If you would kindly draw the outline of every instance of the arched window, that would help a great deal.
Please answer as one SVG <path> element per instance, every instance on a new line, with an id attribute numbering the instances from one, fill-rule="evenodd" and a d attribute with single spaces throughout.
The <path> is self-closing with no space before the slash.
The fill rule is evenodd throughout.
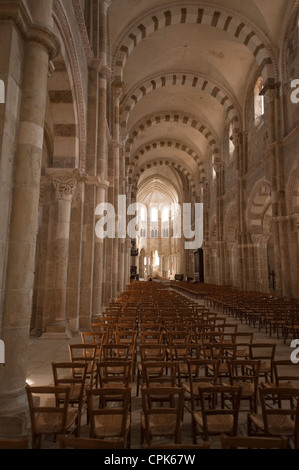
<path id="1" fill-rule="evenodd" d="M 140 213 L 140 219 L 141 221 L 145 221 L 147 220 L 146 209 L 144 206 L 141 206 Z"/>
<path id="2" fill-rule="evenodd" d="M 229 157 L 232 158 L 234 154 L 235 148 L 233 140 L 233 127 L 232 122 L 229 127 Z"/>
<path id="3" fill-rule="evenodd" d="M 163 206 L 162 213 L 162 222 L 168 222 L 169 220 L 169 208 L 167 206 Z"/>
<path id="4" fill-rule="evenodd" d="M 264 85 L 263 78 L 259 77 L 256 83 L 254 91 L 254 105 L 255 121 L 259 118 L 264 115 L 264 110 L 265 112 L 264 105 L 264 96 L 260 94 L 262 90 Z"/>
<path id="5" fill-rule="evenodd" d="M 156 207 L 152 207 L 151 209 L 151 213 L 150 218 L 151 222 L 158 222 L 158 208 Z"/>

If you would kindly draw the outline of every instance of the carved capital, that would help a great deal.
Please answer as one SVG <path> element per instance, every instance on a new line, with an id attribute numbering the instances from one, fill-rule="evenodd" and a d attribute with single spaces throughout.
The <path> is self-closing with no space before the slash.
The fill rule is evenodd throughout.
<path id="1" fill-rule="evenodd" d="M 75 193 L 77 186 L 77 179 L 75 178 L 59 177 L 54 177 L 53 180 L 53 184 L 55 188 L 56 192 L 57 199 L 72 199 Z"/>
<path id="2" fill-rule="evenodd" d="M 115 81 L 113 83 L 113 88 L 115 96 L 115 98 L 119 100 L 123 94 L 125 90 L 125 86 L 123 82 Z"/>

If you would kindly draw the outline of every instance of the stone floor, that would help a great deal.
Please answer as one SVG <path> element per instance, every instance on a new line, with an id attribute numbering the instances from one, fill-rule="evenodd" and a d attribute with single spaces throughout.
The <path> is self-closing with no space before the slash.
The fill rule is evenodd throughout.
<path id="1" fill-rule="evenodd" d="M 69 361 L 67 344 L 70 342 L 75 343 L 80 343 L 80 337 L 74 337 L 69 340 L 46 339 L 31 337 L 30 342 L 28 365 L 28 374 L 27 379 L 28 383 L 36 385 L 46 385 L 52 383 L 52 375 L 51 362 Z M 132 413 L 131 446 L 132 449 L 140 449 L 140 430 L 141 400 L 140 396 L 136 397 L 136 385 L 134 382 L 132 390 Z M 272 338 L 264 332 L 259 332 L 257 328 L 252 328 L 255 342 L 277 342 L 276 359 L 289 359 L 292 351 L 289 340 L 285 345 L 282 339 Z M 184 421 L 182 435 L 182 443 L 191 443 L 191 418 L 190 413 L 186 410 L 184 414 Z M 239 422 L 239 435 L 246 435 L 247 431 L 246 424 L 247 412 L 241 412 Z M 50 438 L 45 438 L 43 444 L 43 448 L 50 449 L 58 448 L 58 445 Z M 86 438 L 89 434 L 89 428 L 84 417 L 83 417 L 82 436 Z M 217 437 L 211 440 L 211 449 L 221 449 L 220 441 Z M 238 331 L 248 331 L 248 326 L 237 321 L 239 325 Z M 167 441 L 162 441 L 162 445 Z"/>

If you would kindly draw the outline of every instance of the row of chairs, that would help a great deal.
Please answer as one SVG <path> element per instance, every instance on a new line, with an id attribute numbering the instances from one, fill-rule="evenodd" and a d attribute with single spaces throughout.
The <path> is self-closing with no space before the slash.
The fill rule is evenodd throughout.
<path id="1" fill-rule="evenodd" d="M 278 339 L 282 338 L 285 344 L 289 338 L 294 339 L 298 338 L 299 326 L 299 299 L 280 297 L 272 294 L 268 294 L 257 292 L 252 292 L 242 291 L 235 288 L 218 286 L 207 284 L 192 284 L 184 282 L 175 282 L 172 286 L 199 298 L 204 299 L 206 305 L 211 306 L 216 310 L 218 310 L 248 324 L 249 326 L 258 327 L 259 331 L 264 330 L 271 337 L 275 334 Z"/>
<path id="2" fill-rule="evenodd" d="M 73 372 L 69 374 L 69 380 L 76 378 L 76 382 L 63 383 L 63 373 L 60 383 L 56 371 L 60 364 L 53 364 L 54 387 L 59 389 L 54 401 L 61 410 L 67 401 L 66 429 L 57 435 L 67 435 L 72 427 L 76 439 L 80 439 L 81 419 L 85 411 L 90 430 L 90 438 L 109 443 L 112 439 L 116 446 L 130 447 L 131 436 L 130 431 L 132 405 L 132 388 L 137 370 L 137 395 L 141 390 L 142 408 L 140 420 L 141 430 L 141 446 L 152 447 L 156 438 L 167 437 L 175 445 L 181 445 L 181 431 L 186 411 L 191 413 L 193 445 L 209 446 L 209 433 L 205 434 L 199 422 L 203 407 L 200 396 L 200 389 L 216 389 L 218 394 L 224 386 L 226 394 L 216 400 L 210 395 L 204 398 L 204 403 L 227 405 L 229 389 L 237 389 L 241 400 L 249 399 L 248 413 L 258 415 L 258 391 L 261 387 L 269 389 L 278 386 L 275 368 L 275 344 L 270 355 L 253 356 L 254 343 L 252 334 L 246 341 L 244 337 L 237 346 L 238 331 L 235 325 L 228 325 L 225 316 L 218 315 L 179 294 L 172 295 L 163 287 L 149 287 L 147 282 L 132 285 L 124 295 L 108 308 L 103 319 L 92 325 L 92 331 L 82 333 L 81 344 L 69 345 L 70 362 L 64 364 L 65 370 L 71 364 Z M 80 376 L 85 382 L 79 404 L 78 397 Z M 33 441 L 37 447 L 41 445 L 40 437 L 36 436 Z M 237 366 L 242 368 L 242 376 L 236 374 Z M 197 434 L 202 437 L 203 443 L 197 444 Z M 62 388 L 68 389 L 68 395 L 62 396 Z M 281 405 L 282 401 L 273 400 Z M 28 388 L 28 394 L 34 391 Z M 229 334 L 228 327 L 233 328 Z M 263 435 L 269 437 L 269 432 Z"/>

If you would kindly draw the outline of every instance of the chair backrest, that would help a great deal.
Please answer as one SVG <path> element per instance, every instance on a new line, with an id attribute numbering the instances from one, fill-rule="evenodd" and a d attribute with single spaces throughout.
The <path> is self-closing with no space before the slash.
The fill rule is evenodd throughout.
<path id="1" fill-rule="evenodd" d="M 102 416 L 109 420 L 111 418 L 111 422 L 115 422 L 114 418 L 118 417 L 119 426 L 117 430 L 114 429 L 114 435 L 117 434 L 117 437 L 125 439 L 127 420 L 130 411 L 131 393 L 131 388 L 107 387 L 94 389 L 87 390 L 87 403 L 90 422 L 91 436 L 89 437 L 97 437 L 96 426 L 97 418 Z"/>
<path id="2" fill-rule="evenodd" d="M 174 436 L 176 444 L 180 442 L 184 405 L 184 400 L 185 392 L 183 388 L 175 387 L 145 387 L 141 389 L 142 397 L 142 409 L 144 414 L 145 430 L 146 437 L 150 435 L 150 424 L 157 418 L 162 428 L 163 426 L 163 417 L 171 416 L 175 418 L 175 424 L 172 429 L 164 430 L 163 434 L 167 433 Z M 161 406 L 157 400 L 157 396 L 161 398 L 161 402 L 163 405 Z M 150 442 L 149 436 L 146 441 Z M 166 401 L 169 406 L 166 406 Z"/>
<path id="3" fill-rule="evenodd" d="M 152 343 L 163 343 L 163 332 L 161 331 L 152 331 L 146 330 L 148 331 L 141 331 L 139 335 L 140 341 L 141 344 Z"/>
<path id="4" fill-rule="evenodd" d="M 94 345 L 95 344 L 99 345 L 102 343 L 104 336 L 105 338 L 105 333 L 103 333 L 99 331 L 84 331 L 86 332 L 81 332 L 81 340 L 83 344 L 90 344 Z"/>
<path id="5" fill-rule="evenodd" d="M 141 362 L 148 360 L 153 361 L 165 361 L 167 357 L 167 353 L 168 349 L 166 344 L 162 343 L 148 343 L 146 344 L 140 344 L 139 346 L 140 356 Z"/>
<path id="6" fill-rule="evenodd" d="M 114 332 L 115 342 L 118 344 L 129 344 L 132 348 L 132 345 L 135 349 L 137 337 L 137 331 L 131 331 L 117 330 Z"/>
<path id="7" fill-rule="evenodd" d="M 251 359 L 266 360 L 268 360 L 273 361 L 275 356 L 276 348 L 276 343 L 251 343 L 250 345 L 249 343 L 250 357 Z"/>
<path id="8" fill-rule="evenodd" d="M 192 359 L 199 359 L 201 354 L 202 348 L 201 344 L 195 343 L 188 342 L 184 343 L 179 343 L 171 345 L 171 349 L 174 360 L 175 360 L 179 362 L 183 362 L 187 364 L 187 360 Z"/>
<path id="9" fill-rule="evenodd" d="M 154 386 L 157 384 L 162 384 L 166 387 L 175 387 L 177 382 L 178 366 L 177 362 L 163 361 L 144 361 L 142 364 L 143 381 L 147 388 L 148 387 Z"/>
<path id="10" fill-rule="evenodd" d="M 299 445 L 299 388 L 281 387 L 261 387 L 259 389 L 259 395 L 265 430 L 266 435 L 269 433 L 269 420 L 273 421 L 273 418 L 280 416 L 289 416 L 294 422 L 294 432 L 295 442 Z M 283 436 L 283 429 L 281 432 Z"/>
<path id="11" fill-rule="evenodd" d="M 108 386 L 113 387 L 114 385 L 121 384 L 125 387 L 129 387 L 131 382 L 131 370 L 132 362 L 127 360 L 128 361 L 116 360 L 111 361 L 101 361 L 97 363 L 97 368 L 99 380 L 100 387 Z"/>
<path id="12" fill-rule="evenodd" d="M 125 361 L 129 359 L 130 357 L 130 345 L 128 344 L 106 343 L 102 345 L 102 352 L 101 361 L 121 360 Z"/>
<path id="13" fill-rule="evenodd" d="M 202 413 L 203 427 L 208 435 L 208 417 L 212 415 L 215 416 L 225 416 L 230 415 L 233 419 L 232 434 L 236 436 L 237 432 L 239 414 L 242 388 L 238 386 L 223 386 L 219 385 L 211 387 L 198 386 L 201 412 Z"/>
<path id="14" fill-rule="evenodd" d="M 55 386 L 60 386 L 65 387 L 69 386 L 71 389 L 69 399 L 70 403 L 74 401 L 78 402 L 79 405 L 82 405 L 83 396 L 84 396 L 88 366 L 86 362 L 81 363 L 77 362 L 52 362 L 52 368 L 54 383 Z"/>
<path id="15" fill-rule="evenodd" d="M 288 440 L 284 437 L 278 438 L 256 437 L 249 437 L 221 436 L 222 449 L 283 449 L 287 449 L 288 445 Z"/>
<path id="16" fill-rule="evenodd" d="M 220 360 L 216 359 L 194 359 L 192 358 L 187 360 L 189 374 L 190 386 L 199 382 L 202 383 L 206 382 L 210 384 L 217 385 L 220 364 Z"/>
<path id="17" fill-rule="evenodd" d="M 294 364 L 289 360 L 273 360 L 273 367 L 275 382 L 276 386 L 282 386 L 288 387 L 287 383 L 291 383 L 298 387 L 299 385 L 299 371 L 298 364 Z"/>
<path id="18" fill-rule="evenodd" d="M 70 362 L 86 363 L 88 365 L 86 378 L 90 378 L 90 387 L 95 386 L 96 366 L 96 362 L 98 350 L 98 344 L 87 344 L 79 343 L 77 344 L 70 344 L 68 345 L 70 360 Z"/>
<path id="19" fill-rule="evenodd" d="M 257 391 L 259 379 L 259 375 L 261 364 L 261 360 L 243 360 L 232 360 L 227 362 L 229 375 L 231 385 L 238 385 L 242 386 L 242 383 L 251 382 L 254 386 Z"/>
<path id="20" fill-rule="evenodd" d="M 32 433 L 35 434 L 37 431 L 37 416 L 43 416 L 43 422 L 55 422 L 56 434 L 65 434 L 66 430 L 68 406 L 69 405 L 70 387 L 52 386 L 31 386 L 27 384 L 26 389 L 28 400 L 31 422 Z M 50 434 L 54 432 L 49 426 L 48 430 Z M 62 402 L 62 406 L 58 405 L 60 399 Z"/>

